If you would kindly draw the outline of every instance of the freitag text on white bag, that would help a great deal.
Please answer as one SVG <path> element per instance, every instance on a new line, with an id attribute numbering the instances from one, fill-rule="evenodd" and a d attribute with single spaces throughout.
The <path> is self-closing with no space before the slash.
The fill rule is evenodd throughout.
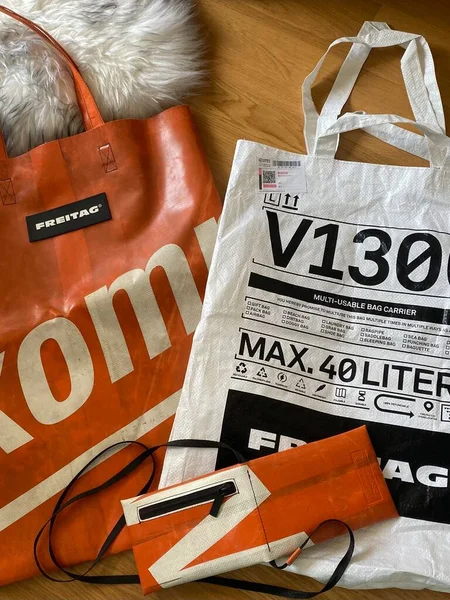
<path id="1" fill-rule="evenodd" d="M 450 146 L 432 57 L 427 42 L 419 35 L 390 30 L 386 24 L 366 22 L 357 37 L 343 38 L 331 44 L 354 43 L 319 116 L 310 91 L 324 56 L 303 84 L 307 156 L 299 155 L 248 141 L 238 142 L 213 261 L 201 321 L 195 335 L 192 353 L 172 438 L 203 437 L 226 442 L 252 458 L 343 432 L 366 423 L 401 518 L 357 533 L 357 543 L 368 550 L 356 556 L 342 583 L 350 587 L 398 587 L 450 589 L 448 558 L 450 551 L 449 468 L 450 460 L 450 171 L 447 157 Z M 338 118 L 371 48 L 400 45 L 405 49 L 400 66 L 416 121 L 389 114 L 348 113 Z M 397 147 L 428 159 L 429 166 L 418 168 L 338 161 L 334 159 L 340 133 L 360 128 Z M 224 457 L 214 451 L 188 450 L 168 452 L 161 484 L 165 486 L 225 466 Z M 321 548 L 312 549 L 295 568 L 320 580 L 328 578 L 331 568 Z M 398 127 L 399 123 L 414 123 L 423 136 Z"/>

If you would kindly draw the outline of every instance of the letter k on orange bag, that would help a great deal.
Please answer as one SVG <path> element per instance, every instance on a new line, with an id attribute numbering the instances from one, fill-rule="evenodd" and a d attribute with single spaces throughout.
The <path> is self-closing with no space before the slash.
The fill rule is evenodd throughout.
<path id="1" fill-rule="evenodd" d="M 86 131 L 80 135 L 44 144 L 17 158 L 7 158 L 4 143 L 0 149 L 0 474 L 0 584 L 36 574 L 32 551 L 35 534 L 51 513 L 55 495 L 65 488 L 75 472 L 103 449 L 124 439 L 141 440 L 152 445 L 164 443 L 168 438 L 186 368 L 193 332 L 199 319 L 220 204 L 188 107 L 178 106 L 148 120 L 126 120 L 104 123 L 92 96 L 73 61 L 55 40 L 37 26 L 2 6 L 0 11 L 21 21 L 49 42 L 66 60 L 72 72 Z M 77 511 L 77 524 L 70 524 L 54 542 L 64 565 L 92 559 L 121 511 L 119 500 L 137 492 L 143 473 L 111 488 L 93 508 L 86 502 L 86 513 Z M 121 449 L 84 476 L 86 487 L 116 471 L 129 460 L 131 449 Z M 112 544 L 112 553 L 131 547 L 126 531 Z"/>

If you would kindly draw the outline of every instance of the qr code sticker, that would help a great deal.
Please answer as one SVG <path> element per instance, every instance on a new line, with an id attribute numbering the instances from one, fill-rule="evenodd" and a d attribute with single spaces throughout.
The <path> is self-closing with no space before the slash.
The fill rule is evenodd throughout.
<path id="1" fill-rule="evenodd" d="M 282 160 L 267 158 L 258 158 L 257 181 L 257 190 L 260 192 L 279 192 L 283 193 L 288 192 L 293 196 L 297 194 L 306 192 L 306 185 L 304 167 L 301 160 Z"/>
<path id="2" fill-rule="evenodd" d="M 276 183 L 276 179 L 275 170 L 268 170 L 264 169 L 263 172 L 263 184 L 274 184 Z"/>

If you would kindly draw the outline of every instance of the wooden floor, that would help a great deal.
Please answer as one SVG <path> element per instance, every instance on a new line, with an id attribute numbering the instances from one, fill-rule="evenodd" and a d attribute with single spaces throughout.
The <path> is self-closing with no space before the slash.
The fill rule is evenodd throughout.
<path id="1" fill-rule="evenodd" d="M 300 89 L 302 81 L 312 69 L 330 42 L 340 36 L 355 35 L 364 20 L 386 21 L 392 28 L 423 34 L 431 44 L 446 113 L 450 118 L 450 2 L 443 0 L 198 0 L 200 17 L 209 38 L 212 74 L 210 87 L 205 94 L 191 102 L 220 193 L 224 194 L 237 138 L 244 138 L 301 153 L 305 152 L 302 128 Z M 412 115 L 400 77 L 399 59 L 401 55 L 400 49 L 373 51 L 359 80 L 349 106 L 350 110 L 362 109 L 368 112 L 395 113 L 408 117 Z M 0 600 L 57 600 L 61 599 L 108 600 L 140 598 L 141 593 L 137 585 L 118 588 L 87 586 L 80 584 L 55 585 L 40 578 L 0 589 Z M 420 165 L 421 161 L 394 150 L 362 133 L 357 132 L 343 136 L 338 154 L 339 158 L 381 163 Z M 152 595 L 155 600 L 195 600 L 203 598 L 218 600 L 245 598 L 257 600 L 261 595 L 229 590 L 201 584 L 192 584 Z M 350 591 L 336 588 L 326 596 L 330 600 L 443 600 L 443 594 L 427 591 Z M 312 581 L 259 566 L 243 571 L 239 574 L 250 579 L 292 586 L 315 591 L 319 586 Z M 323 76 L 317 81 L 316 96 L 319 102 L 323 100 L 345 52 L 343 48 L 336 50 L 324 66 Z M 128 554 L 106 560 L 99 572 L 133 572 L 132 556 Z"/>

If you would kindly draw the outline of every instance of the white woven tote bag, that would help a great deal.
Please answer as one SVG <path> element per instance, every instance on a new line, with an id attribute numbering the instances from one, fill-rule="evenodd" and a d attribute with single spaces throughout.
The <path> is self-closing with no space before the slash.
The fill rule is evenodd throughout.
<path id="1" fill-rule="evenodd" d="M 250 459 L 366 424 L 401 518 L 356 533 L 358 551 L 342 583 L 350 587 L 397 587 L 450 589 L 450 499 L 448 489 L 450 448 L 450 170 L 448 166 L 449 139 L 445 134 L 444 116 L 430 49 L 423 36 L 390 30 L 386 24 L 366 22 L 357 37 L 340 38 L 328 48 L 346 41 L 353 44 L 320 115 L 312 101 L 311 88 L 325 55 L 303 84 L 307 155 L 300 155 L 247 141 L 238 141 L 201 319 L 195 335 L 190 363 L 172 434 L 173 438 L 208 438 L 229 443 Z M 349 113 L 339 116 L 370 50 L 396 45 L 405 47 L 401 67 L 415 121 L 390 114 Z M 346 162 L 334 159 L 341 132 L 363 129 L 391 144 L 427 159 L 430 165 L 422 168 Z M 224 466 L 224 456 L 190 449 L 168 452 L 161 484 L 165 486 Z M 326 555 L 335 556 L 344 541 L 336 540 L 324 547 L 311 548 L 295 565 L 295 570 L 325 581 L 334 563 Z M 412 123 L 423 135 L 400 128 L 397 124 Z"/>

